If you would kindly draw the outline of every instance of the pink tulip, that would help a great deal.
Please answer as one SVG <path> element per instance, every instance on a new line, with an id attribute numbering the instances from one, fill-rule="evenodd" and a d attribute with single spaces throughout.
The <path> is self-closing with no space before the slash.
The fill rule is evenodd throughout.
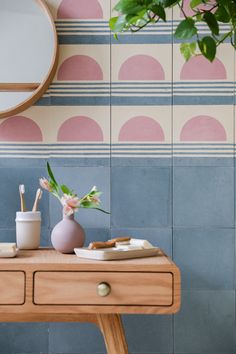
<path id="1" fill-rule="evenodd" d="M 43 177 L 44 178 L 40 178 L 39 181 L 41 187 L 46 190 L 50 192 L 52 191 L 52 188 L 49 181 L 45 178 Z"/>
<path id="2" fill-rule="evenodd" d="M 80 199 L 77 197 L 65 194 L 64 194 L 61 199 L 61 202 L 63 206 L 66 205 L 70 207 L 71 208 L 78 208 L 80 205 Z"/>
<path id="3" fill-rule="evenodd" d="M 63 207 L 63 214 L 69 216 L 73 214 L 74 214 L 74 209 L 69 206 L 70 205 L 65 204 Z"/>
<path id="4" fill-rule="evenodd" d="M 101 201 L 100 200 L 98 197 L 98 195 L 97 197 L 96 195 L 92 197 L 91 200 L 93 203 L 99 205 Z"/>

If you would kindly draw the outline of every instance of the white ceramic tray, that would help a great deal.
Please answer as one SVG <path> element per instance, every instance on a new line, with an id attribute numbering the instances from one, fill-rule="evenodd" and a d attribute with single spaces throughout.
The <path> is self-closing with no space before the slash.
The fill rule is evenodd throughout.
<path id="1" fill-rule="evenodd" d="M 81 258 L 85 258 L 104 261 L 135 258 L 146 257 L 155 256 L 158 254 L 159 248 L 153 247 L 154 248 L 145 249 L 141 249 L 121 250 L 116 248 L 112 248 L 96 249 L 92 250 L 87 248 L 75 248 L 74 250 L 77 256 Z"/>
<path id="2" fill-rule="evenodd" d="M 0 248 L 0 258 L 11 258 L 16 256 L 17 254 L 18 249 L 13 250 L 13 249 L 9 251 L 7 250 L 1 250 Z"/>

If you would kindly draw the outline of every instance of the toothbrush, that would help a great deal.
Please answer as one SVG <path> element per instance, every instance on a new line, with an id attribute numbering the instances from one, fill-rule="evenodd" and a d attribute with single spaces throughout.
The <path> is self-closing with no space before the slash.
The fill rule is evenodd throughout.
<path id="1" fill-rule="evenodd" d="M 42 196 L 42 190 L 39 188 L 36 193 L 34 204 L 32 210 L 34 212 L 36 212 L 38 207 L 38 203 Z"/>
<path id="2" fill-rule="evenodd" d="M 21 208 L 21 212 L 24 212 L 28 209 L 26 209 L 24 196 L 25 192 L 25 186 L 22 184 L 20 184 L 19 187 L 20 198 Z"/>

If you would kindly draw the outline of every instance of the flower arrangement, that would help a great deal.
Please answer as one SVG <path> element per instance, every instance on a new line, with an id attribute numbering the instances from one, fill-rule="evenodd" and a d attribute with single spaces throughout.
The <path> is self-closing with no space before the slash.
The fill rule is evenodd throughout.
<path id="1" fill-rule="evenodd" d="M 96 209 L 105 213 L 109 214 L 110 213 L 104 210 L 99 207 L 101 203 L 99 196 L 103 193 L 97 190 L 96 186 L 93 186 L 91 190 L 87 194 L 80 198 L 74 193 L 75 192 L 62 183 L 62 185 L 58 184 L 55 178 L 51 168 L 47 161 L 47 168 L 49 179 L 44 177 L 39 179 L 40 186 L 44 189 L 51 193 L 59 200 L 63 207 L 63 214 L 68 216 L 74 214 L 79 208 L 83 208 Z"/>

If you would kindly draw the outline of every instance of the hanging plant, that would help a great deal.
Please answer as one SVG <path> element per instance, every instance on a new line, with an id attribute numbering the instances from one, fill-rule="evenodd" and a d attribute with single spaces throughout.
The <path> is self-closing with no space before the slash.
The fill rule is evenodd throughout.
<path id="1" fill-rule="evenodd" d="M 236 0 L 190 0 L 190 6 L 193 12 L 191 16 L 187 15 L 184 9 L 184 0 L 119 0 L 114 9 L 120 15 L 110 18 L 109 25 L 117 39 L 117 33 L 126 31 L 137 32 L 149 24 L 157 23 L 161 21 L 166 22 L 166 10 L 170 8 L 179 8 L 183 15 L 183 19 L 177 27 L 174 33 L 175 38 L 183 41 L 180 46 L 180 50 L 185 59 L 188 60 L 193 56 L 197 54 L 201 54 L 211 62 L 214 60 L 219 45 L 229 40 L 236 50 Z M 208 27 L 209 33 L 205 36 L 199 35 L 199 25 L 204 24 Z M 228 30 L 223 33 L 220 29 L 220 24 L 228 24 Z"/>

